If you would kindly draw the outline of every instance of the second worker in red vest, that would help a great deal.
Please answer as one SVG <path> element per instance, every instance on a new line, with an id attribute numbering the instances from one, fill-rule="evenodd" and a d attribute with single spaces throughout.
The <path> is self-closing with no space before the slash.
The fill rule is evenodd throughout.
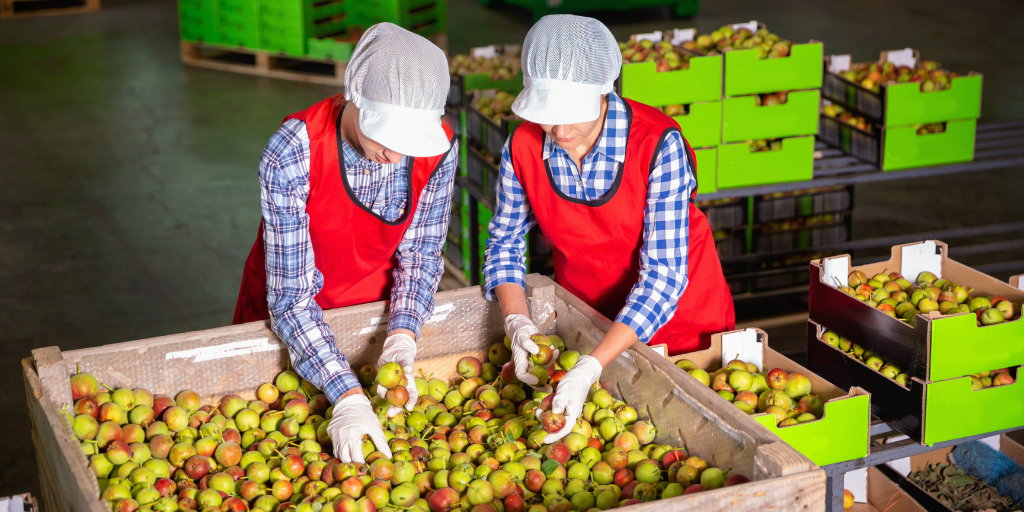
<path id="1" fill-rule="evenodd" d="M 538 332 L 529 317 L 525 293 L 525 234 L 537 225 L 552 245 L 556 281 L 615 322 L 592 353 L 580 357 L 576 365 L 559 381 L 551 410 L 567 415 L 565 429 L 544 439 L 551 444 L 569 433 L 577 421 L 591 386 L 599 379 L 603 367 L 636 341 L 666 345 L 670 354 L 692 351 L 709 344 L 711 334 L 734 328 L 734 310 L 708 222 L 692 202 L 697 186 L 693 153 L 675 122 L 657 109 L 619 97 L 612 91 L 621 66 L 620 50 L 610 31 L 596 19 L 567 15 L 544 16 L 529 32 L 523 45 L 522 62 L 525 88 L 511 107 L 525 121 L 506 141 L 501 162 L 496 204 L 485 252 L 485 287 L 489 298 L 498 298 L 505 318 L 505 331 L 511 340 L 517 375 L 525 384 L 537 384 L 537 378 L 527 373 L 529 354 L 538 351 L 530 337 Z"/>

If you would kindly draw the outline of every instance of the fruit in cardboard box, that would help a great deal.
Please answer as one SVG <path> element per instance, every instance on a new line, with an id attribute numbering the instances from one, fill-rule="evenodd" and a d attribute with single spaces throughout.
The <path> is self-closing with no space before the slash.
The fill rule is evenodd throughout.
<path id="1" fill-rule="evenodd" d="M 649 40 L 638 41 L 634 39 L 627 42 L 618 42 L 624 65 L 632 63 L 647 62 L 656 62 L 656 72 L 663 72 L 689 69 L 689 63 L 690 55 L 676 50 L 667 40 L 655 43 Z"/>
<path id="2" fill-rule="evenodd" d="M 821 113 L 827 117 L 833 118 L 842 123 L 852 126 L 869 133 L 873 131 L 872 125 L 868 124 L 867 120 L 862 116 L 857 115 L 848 111 L 840 105 L 835 104 L 823 99 L 822 104 Z"/>
<path id="3" fill-rule="evenodd" d="M 461 76 L 484 73 L 488 74 L 491 80 L 498 81 L 511 80 L 515 78 L 521 66 L 521 59 L 518 52 L 512 52 L 489 58 L 481 57 L 474 58 L 468 55 L 459 54 L 449 59 L 449 71 L 452 76 Z"/>
<path id="4" fill-rule="evenodd" d="M 682 48 L 706 55 L 717 55 L 727 51 L 740 50 L 755 50 L 760 58 L 781 58 L 790 55 L 793 42 L 787 40 L 783 40 L 763 27 L 752 33 L 747 27 L 734 30 L 731 25 L 725 25 L 709 34 L 699 35 L 695 40 L 684 43 Z"/>
<path id="5" fill-rule="evenodd" d="M 517 96 L 504 91 L 496 91 L 493 98 L 481 94 L 470 91 L 471 96 L 476 98 L 470 103 L 472 107 L 484 115 L 497 123 L 501 123 L 502 119 L 513 120 L 519 120 L 520 118 L 511 112 L 511 106 Z"/>
<path id="6" fill-rule="evenodd" d="M 919 83 L 922 92 L 927 92 L 948 89 L 952 79 L 961 75 L 941 68 L 941 64 L 931 60 L 924 60 L 916 64 L 914 70 L 907 66 L 897 66 L 891 62 L 877 62 L 852 64 L 848 70 L 839 74 L 844 78 L 876 93 L 880 92 L 881 85 L 890 85 L 896 83 L 915 82 Z"/>

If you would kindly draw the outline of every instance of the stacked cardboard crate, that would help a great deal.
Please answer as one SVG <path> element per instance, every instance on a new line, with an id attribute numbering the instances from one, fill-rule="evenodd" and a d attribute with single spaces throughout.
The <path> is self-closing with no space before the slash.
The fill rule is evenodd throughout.
<path id="1" fill-rule="evenodd" d="M 316 38 L 340 35 L 348 27 L 346 9 L 350 0 L 338 0 L 315 3 L 311 0 L 261 0 L 261 20 L 263 43 L 263 49 L 294 56 L 313 55 L 312 51 L 320 40 Z M 354 46 L 353 41 L 348 43 L 348 55 L 338 55 L 346 60 Z M 331 51 L 317 49 L 318 54 Z"/>
<path id="2" fill-rule="evenodd" d="M 228 46 L 245 48 L 252 50 L 258 50 L 262 48 L 261 0 L 219 0 L 220 20 L 220 43 Z"/>
<path id="3" fill-rule="evenodd" d="M 347 12 L 349 16 L 351 25 L 366 28 L 380 22 L 387 22 L 395 24 L 420 35 L 427 36 L 445 32 L 447 28 L 447 5 L 446 0 L 349 0 Z"/>
<path id="4" fill-rule="evenodd" d="M 180 34 L 181 40 L 215 44 L 220 42 L 220 0 L 179 0 L 178 6 L 179 10 Z"/>
<path id="5" fill-rule="evenodd" d="M 821 138 L 826 142 L 886 171 L 969 161 L 973 159 L 976 123 L 980 113 L 982 75 L 973 72 L 962 76 L 950 75 L 947 89 L 924 83 L 930 79 L 914 69 L 922 62 L 918 51 L 909 49 L 881 52 L 878 67 L 889 64 L 895 67 L 906 67 L 914 72 L 913 78 L 907 81 L 877 84 L 878 76 L 858 82 L 846 72 L 851 68 L 849 55 L 831 56 L 827 62 L 823 95 L 827 102 L 837 104 L 865 121 L 857 125 L 842 122 L 826 114 L 821 117 Z M 935 125 L 938 130 L 930 130 L 926 125 Z"/>
<path id="6" fill-rule="evenodd" d="M 928 445 L 1005 429 L 1024 426 L 1024 384 L 1020 380 L 1019 366 L 1024 363 L 1024 320 L 1018 317 L 998 324 L 979 326 L 976 313 L 940 315 L 936 312 L 915 315 L 913 323 L 898 320 L 842 291 L 852 270 L 861 270 L 867 275 L 897 271 L 913 282 L 923 270 L 973 289 L 973 296 L 1002 296 L 1018 304 L 1024 301 L 1024 284 L 1017 275 L 1007 284 L 948 258 L 946 245 L 936 240 L 893 247 L 891 260 L 852 268 L 847 254 L 812 262 L 807 345 L 808 368 L 840 387 L 861 386 L 872 394 L 872 414 L 894 426 L 912 439 Z M 911 377 L 905 386 L 823 340 L 825 329 L 832 330 L 887 362 L 895 365 Z M 1008 368 L 1014 384 L 972 390 L 972 374 Z"/>

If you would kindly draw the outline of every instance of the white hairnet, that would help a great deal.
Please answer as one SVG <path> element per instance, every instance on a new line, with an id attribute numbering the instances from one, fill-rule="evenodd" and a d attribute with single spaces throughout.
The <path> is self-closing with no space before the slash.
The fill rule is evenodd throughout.
<path id="1" fill-rule="evenodd" d="M 448 150 L 450 142 L 441 125 L 441 119 L 450 83 L 447 60 L 442 50 L 427 39 L 390 23 L 380 23 L 371 27 L 362 36 L 353 52 L 345 73 L 345 97 L 360 109 L 359 126 L 365 136 L 393 151 L 414 157 L 436 156 Z"/>
<path id="2" fill-rule="evenodd" d="M 525 119 L 542 124 L 568 124 L 595 120 L 600 114 L 600 96 L 614 91 L 614 82 L 621 69 L 621 54 L 614 37 L 605 25 L 592 18 L 570 15 L 549 15 L 544 17 L 531 28 L 524 42 L 522 52 L 522 66 L 525 88 L 511 108 L 514 112 Z"/>

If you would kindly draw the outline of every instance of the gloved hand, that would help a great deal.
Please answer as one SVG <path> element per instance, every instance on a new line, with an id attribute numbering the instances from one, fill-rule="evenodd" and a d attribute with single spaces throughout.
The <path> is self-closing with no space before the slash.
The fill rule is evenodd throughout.
<path id="1" fill-rule="evenodd" d="M 538 383 L 538 379 L 527 371 L 531 364 L 529 358 L 531 354 L 536 354 L 539 350 L 536 344 L 531 340 L 531 336 L 540 333 L 528 316 L 520 314 L 510 314 L 505 319 L 505 332 L 511 341 L 511 347 L 516 377 L 522 382 L 533 387 Z"/>
<path id="2" fill-rule="evenodd" d="M 557 385 L 557 390 L 552 400 L 551 411 L 558 414 L 565 414 L 566 422 L 562 430 L 545 436 L 543 440 L 545 444 L 555 443 L 571 432 L 581 414 L 591 386 L 599 380 L 603 367 L 596 358 L 583 354 L 572 369 L 567 372 Z M 536 415 L 539 420 L 543 411 L 537 410 Z"/>
<path id="3" fill-rule="evenodd" d="M 378 369 L 386 363 L 393 362 L 399 364 L 403 369 L 407 383 L 408 399 L 405 405 L 405 409 L 411 412 L 418 401 L 418 394 L 413 373 L 414 369 L 414 359 L 417 348 L 414 340 L 408 334 L 395 334 L 388 337 L 385 342 L 382 354 L 378 360 L 377 365 Z M 401 411 L 401 407 L 388 407 L 387 416 L 391 418 Z M 388 389 L 378 384 L 377 389 L 378 396 L 384 397 Z"/>
<path id="4" fill-rule="evenodd" d="M 368 435 L 378 450 L 390 459 L 392 455 L 378 419 L 372 408 L 368 398 L 362 394 L 356 394 L 341 399 L 334 405 L 332 418 L 326 429 L 333 443 L 335 456 L 343 462 L 365 463 L 362 448 L 362 435 Z"/>

